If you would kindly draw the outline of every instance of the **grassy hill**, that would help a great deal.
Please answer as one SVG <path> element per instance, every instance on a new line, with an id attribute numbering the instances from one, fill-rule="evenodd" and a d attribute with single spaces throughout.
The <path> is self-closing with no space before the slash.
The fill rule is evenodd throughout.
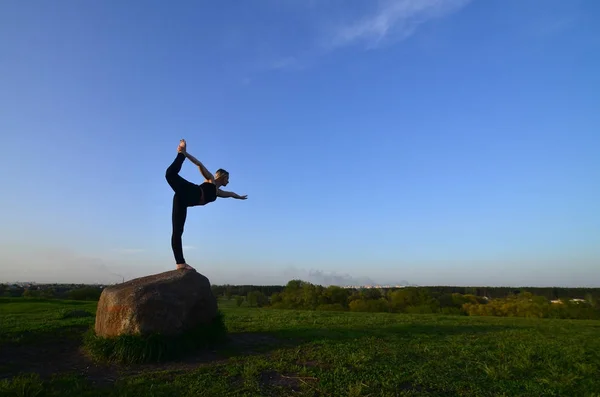
<path id="1" fill-rule="evenodd" d="M 105 364 L 91 361 L 81 350 L 82 335 L 94 322 L 95 302 L 0 297 L 0 395 L 39 396 L 285 396 L 409 396 L 600 396 L 600 321 L 485 317 L 426 314 L 327 312 L 237 307 L 233 300 L 219 302 L 230 336 L 230 343 L 210 350 L 194 352 L 175 362 L 129 365 Z"/>

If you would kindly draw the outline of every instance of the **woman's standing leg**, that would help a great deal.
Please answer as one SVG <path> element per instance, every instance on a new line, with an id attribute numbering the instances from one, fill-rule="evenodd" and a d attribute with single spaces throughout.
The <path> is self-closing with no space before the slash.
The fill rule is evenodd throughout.
<path id="1" fill-rule="evenodd" d="M 185 223 L 187 215 L 187 206 L 183 198 L 176 194 L 173 196 L 172 220 L 172 231 L 171 244 L 176 263 L 178 269 L 183 268 L 193 270 L 193 268 L 186 264 L 183 254 L 182 237 L 184 230 Z"/>
<path id="2" fill-rule="evenodd" d="M 187 215 L 187 204 L 185 188 L 189 183 L 179 175 L 185 156 L 184 152 L 186 147 L 186 141 L 181 139 L 178 148 L 178 153 L 172 164 L 167 168 L 165 176 L 167 181 L 174 191 L 172 211 L 172 230 L 171 245 L 178 269 L 182 268 L 194 270 L 192 267 L 186 264 L 183 254 L 182 237 L 184 231 L 184 227 Z"/>

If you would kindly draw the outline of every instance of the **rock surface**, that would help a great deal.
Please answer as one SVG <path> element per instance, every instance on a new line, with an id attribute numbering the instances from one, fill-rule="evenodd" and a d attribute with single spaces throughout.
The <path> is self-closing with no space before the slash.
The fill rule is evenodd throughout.
<path id="1" fill-rule="evenodd" d="M 212 292 L 209 280 L 198 272 L 191 270 L 174 270 L 131 280 L 127 282 L 107 287 L 102 292 L 97 308 L 95 327 L 96 335 L 103 337 L 111 337 L 129 334 L 146 335 L 152 333 L 160 333 L 166 335 L 177 335 L 202 324 L 210 324 L 218 314 L 217 301 Z"/>

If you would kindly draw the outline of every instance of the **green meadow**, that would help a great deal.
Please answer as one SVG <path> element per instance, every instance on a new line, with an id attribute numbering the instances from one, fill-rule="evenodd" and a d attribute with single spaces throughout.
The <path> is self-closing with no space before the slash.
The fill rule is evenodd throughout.
<path id="1" fill-rule="evenodd" d="M 228 332 L 228 342 L 196 351 L 173 361 L 128 365 L 95 361 L 87 355 L 83 343 L 84 335 L 94 323 L 96 302 L 18 298 L 0 298 L 0 396 L 351 396 L 600 396 L 600 321 L 429 314 L 382 313 L 293 310 L 237 306 L 234 300 L 221 300 L 219 304 Z"/>

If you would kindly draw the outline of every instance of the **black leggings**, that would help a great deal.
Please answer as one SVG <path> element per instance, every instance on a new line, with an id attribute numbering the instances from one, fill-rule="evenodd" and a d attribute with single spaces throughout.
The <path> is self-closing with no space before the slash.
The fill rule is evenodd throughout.
<path id="1" fill-rule="evenodd" d="M 187 215 L 187 207 L 198 205 L 201 194 L 200 188 L 196 185 L 186 180 L 179 175 L 179 172 L 185 159 L 185 155 L 179 152 L 172 164 L 167 168 L 165 176 L 167 181 L 175 193 L 173 197 L 172 216 L 172 231 L 171 244 L 175 259 L 177 264 L 182 264 L 186 263 L 183 255 L 182 240 L 182 236 Z"/>

